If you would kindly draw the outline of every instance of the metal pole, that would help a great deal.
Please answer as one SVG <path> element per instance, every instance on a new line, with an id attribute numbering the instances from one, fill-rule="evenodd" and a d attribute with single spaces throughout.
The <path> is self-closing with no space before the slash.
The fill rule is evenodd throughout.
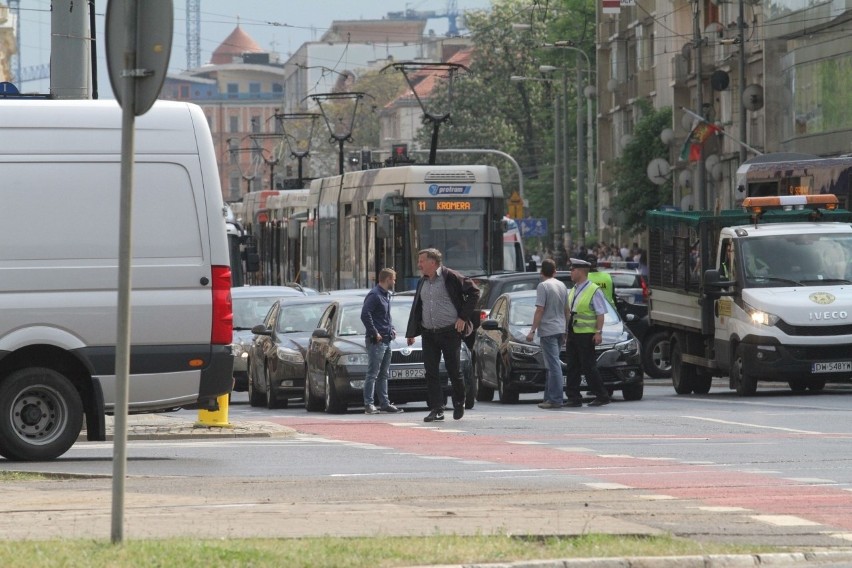
<path id="1" fill-rule="evenodd" d="M 555 258 L 562 240 L 562 234 L 561 229 L 563 204 L 562 203 L 562 192 L 561 181 L 563 169 L 567 165 L 560 160 L 560 143 L 564 146 L 563 138 L 560 127 L 561 122 L 560 103 L 560 97 L 557 93 L 554 97 L 554 158 L 553 181 L 553 253 Z"/>
<path id="2" fill-rule="evenodd" d="M 135 152 L 134 137 L 136 97 L 135 76 L 130 72 L 137 68 L 137 0 L 127 0 L 125 27 L 124 78 L 122 103 L 122 147 L 120 181 L 119 246 L 116 360 L 115 362 L 116 390 L 114 414 L 113 463 L 113 488 L 111 538 L 112 543 L 123 542 L 123 530 L 126 471 L 127 422 L 129 400 L 129 375 L 131 315 L 130 305 L 132 250 L 132 196 Z"/>
<path id="3" fill-rule="evenodd" d="M 565 234 L 564 238 L 567 254 L 571 251 L 572 236 L 571 232 L 572 218 L 570 191 L 571 187 L 569 161 L 569 146 L 567 137 L 569 120 L 568 102 L 568 84 L 567 75 L 564 69 L 562 71 L 562 91 L 565 104 L 561 117 L 562 123 L 562 134 L 560 138 L 562 145 L 562 185 L 564 197 L 564 204 L 562 217 L 563 219 L 561 223 L 564 227 Z"/>
<path id="4" fill-rule="evenodd" d="M 702 48 L 703 41 L 701 35 L 699 19 L 700 13 L 700 6 L 698 0 L 693 0 L 693 24 L 695 51 L 695 65 L 696 93 L 698 113 L 703 121 L 705 117 L 703 105 Z M 707 210 L 706 182 L 703 145 L 701 145 L 700 154 L 695 176 L 696 180 L 696 187 L 694 208 L 697 210 Z"/>
<path id="5" fill-rule="evenodd" d="M 583 142 L 583 133 L 584 119 L 582 111 L 582 91 L 583 83 L 581 63 L 579 55 L 577 55 L 577 59 L 576 74 L 577 78 L 576 87 L 576 134 L 577 156 L 577 180 L 578 202 L 577 206 L 578 228 L 578 239 L 581 245 L 585 247 L 586 229 L 586 221 L 585 200 L 586 196 L 585 179 L 585 158 L 584 154 L 585 148 Z"/>
<path id="6" fill-rule="evenodd" d="M 586 153 L 587 165 L 587 192 L 591 213 L 587 215 L 590 227 L 589 233 L 597 235 L 597 198 L 594 156 L 593 110 L 592 109 L 592 96 L 585 97 L 585 87 L 583 94 L 584 94 L 587 113 L 586 119 L 587 123 L 586 127 L 587 155 Z M 588 77 L 589 85 L 591 85 L 591 76 Z"/>
<path id="7" fill-rule="evenodd" d="M 745 144 L 747 135 L 747 117 L 744 98 L 746 76 L 746 72 L 744 22 L 744 0 L 739 0 L 738 26 L 739 58 L 738 72 L 740 103 L 740 109 L 739 138 Z M 746 161 L 746 148 L 740 144 L 739 153 L 739 163 L 741 164 Z"/>

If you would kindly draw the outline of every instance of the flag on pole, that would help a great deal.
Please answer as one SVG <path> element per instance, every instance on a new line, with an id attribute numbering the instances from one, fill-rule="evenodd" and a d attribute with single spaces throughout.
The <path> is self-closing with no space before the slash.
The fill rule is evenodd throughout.
<path id="1" fill-rule="evenodd" d="M 701 149 L 703 145 L 710 136 L 722 130 L 720 126 L 701 120 L 697 124 L 692 130 L 684 143 L 680 157 L 682 160 L 697 161 L 700 157 Z"/>
<path id="2" fill-rule="evenodd" d="M 621 0 L 602 0 L 602 13 L 606 14 L 608 13 L 612 14 L 616 14 L 620 13 Z"/>

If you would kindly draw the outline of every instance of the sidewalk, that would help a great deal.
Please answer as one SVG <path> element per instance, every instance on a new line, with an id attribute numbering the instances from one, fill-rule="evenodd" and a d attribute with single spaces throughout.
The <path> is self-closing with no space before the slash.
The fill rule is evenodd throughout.
<path id="1" fill-rule="evenodd" d="M 128 416 L 127 425 L 127 440 L 149 440 L 166 438 L 173 439 L 194 439 L 243 438 L 272 437 L 291 437 L 295 435 L 295 430 L 275 423 L 259 421 L 230 421 L 226 427 L 212 426 L 199 423 L 196 418 L 190 418 L 169 413 L 159 413 L 155 414 L 137 414 Z M 106 439 L 111 442 L 114 438 L 114 416 L 106 416 Z M 79 438 L 80 442 L 86 440 L 86 433 L 84 429 Z"/>

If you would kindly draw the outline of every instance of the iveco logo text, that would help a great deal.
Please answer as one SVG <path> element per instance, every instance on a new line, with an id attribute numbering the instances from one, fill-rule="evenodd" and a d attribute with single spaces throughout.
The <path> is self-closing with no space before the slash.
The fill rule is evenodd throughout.
<path id="1" fill-rule="evenodd" d="M 827 311 L 823 312 L 810 312 L 810 321 L 828 320 L 843 319 L 847 319 L 849 313 L 845 311 Z"/>
<path id="2" fill-rule="evenodd" d="M 464 195 L 469 193 L 471 189 L 470 185 L 459 186 L 449 185 L 438 185 L 434 184 L 429 186 L 428 192 L 432 195 Z"/>

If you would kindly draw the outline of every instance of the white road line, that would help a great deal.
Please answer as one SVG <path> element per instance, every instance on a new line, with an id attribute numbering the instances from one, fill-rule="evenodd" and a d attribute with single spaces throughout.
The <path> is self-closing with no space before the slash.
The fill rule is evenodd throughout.
<path id="1" fill-rule="evenodd" d="M 794 433 L 818 435 L 826 435 L 823 432 L 811 431 L 788 428 L 782 427 L 768 426 L 750 423 L 730 421 L 694 416 L 683 416 L 680 418 L 690 419 L 715 423 L 748 427 L 760 429 L 765 429 L 782 431 Z"/>
<path id="2" fill-rule="evenodd" d="M 751 510 L 746 508 L 731 506 L 700 506 L 696 507 L 692 507 L 703 511 L 712 512 L 745 512 Z"/>
<path id="3" fill-rule="evenodd" d="M 849 541 L 852 541 L 852 533 L 833 533 L 828 535 L 831 536 L 831 537 Z"/>
<path id="4" fill-rule="evenodd" d="M 545 443 L 544 442 L 532 441 L 512 441 L 510 440 L 505 442 L 509 444 L 524 445 L 545 445 Z"/>
<path id="5" fill-rule="evenodd" d="M 567 452 L 592 452 L 596 450 L 590 448 L 580 447 L 555 447 L 554 449 Z"/>
<path id="6" fill-rule="evenodd" d="M 660 494 L 646 494 L 637 496 L 641 499 L 654 501 L 657 500 L 677 500 L 678 498 L 673 496 Z"/>
<path id="7" fill-rule="evenodd" d="M 838 484 L 838 482 L 831 480 L 819 478 L 783 478 L 790 481 L 808 484 L 833 485 Z"/>
<path id="8" fill-rule="evenodd" d="M 753 515 L 750 517 L 756 520 L 762 522 L 776 526 L 788 527 L 801 526 L 818 526 L 821 524 L 795 516 L 789 515 Z"/>
<path id="9" fill-rule="evenodd" d="M 632 487 L 616 483 L 602 483 L 584 483 L 583 485 L 593 489 L 605 490 L 628 489 L 632 489 Z"/>

